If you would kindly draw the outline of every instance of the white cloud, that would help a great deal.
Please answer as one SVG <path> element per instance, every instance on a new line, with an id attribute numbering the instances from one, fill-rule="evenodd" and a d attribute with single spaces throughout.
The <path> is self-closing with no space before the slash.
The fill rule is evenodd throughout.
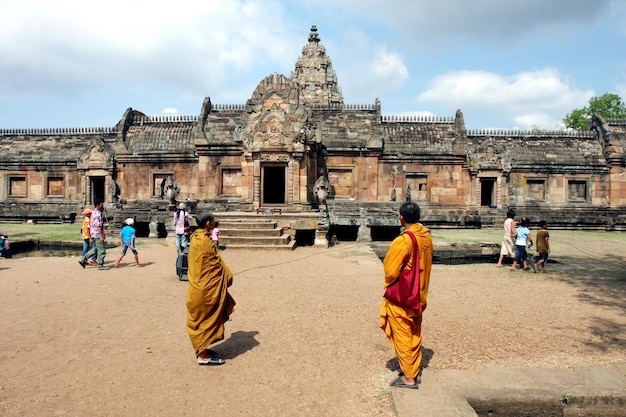
<path id="1" fill-rule="evenodd" d="M 593 25 L 611 7 L 616 8 L 619 0 L 555 0 L 547 1 L 543 0 L 505 1 L 483 0 L 464 1 L 454 0 L 413 0 L 409 2 L 405 0 L 387 0 L 383 2 L 375 0 L 303 0 L 303 3 L 336 10 L 343 9 L 343 13 L 353 16 L 363 17 L 373 22 L 383 23 L 391 30 L 411 39 L 415 39 L 414 46 L 419 49 L 454 39 L 463 41 L 480 39 L 495 44 L 504 44 L 538 30 L 545 30 L 558 33 L 559 28 L 574 28 Z"/>
<path id="2" fill-rule="evenodd" d="M 521 128 L 536 126 L 551 130 L 569 112 L 575 108 L 584 107 L 595 93 L 591 90 L 580 90 L 571 85 L 567 81 L 556 69 L 546 68 L 546 69 L 521 73 L 509 76 L 481 71 L 463 71 L 447 73 L 432 79 L 427 90 L 418 95 L 417 102 L 441 103 L 450 110 L 467 108 L 501 115 Z"/>
<path id="3" fill-rule="evenodd" d="M 284 52 L 296 53 L 302 45 L 291 36 L 292 27 L 284 16 L 285 12 L 281 2 L 273 0 L 182 0 L 175 3 L 161 0 L 111 1 L 97 4 L 74 0 L 59 0 L 51 3 L 37 0 L 0 1 L 0 15 L 4 17 L 0 30 L 0 93 L 18 95 L 28 93 L 75 96 L 85 91 L 105 90 L 116 84 L 177 84 L 181 94 L 191 93 L 201 98 L 205 93 L 218 91 L 229 81 L 250 73 L 252 69 L 266 64 L 293 65 L 293 57 Z"/>
<path id="4" fill-rule="evenodd" d="M 368 35 L 356 29 L 352 29 L 344 33 L 341 41 L 327 44 L 322 40 L 332 61 L 334 69 L 338 74 L 339 85 L 342 89 L 345 101 L 349 103 L 371 103 L 377 97 L 386 92 L 395 91 L 405 84 L 409 77 L 409 71 L 402 57 L 398 52 L 391 50 L 385 45 L 375 41 Z M 341 74 L 351 74 L 354 75 L 343 79 Z"/>

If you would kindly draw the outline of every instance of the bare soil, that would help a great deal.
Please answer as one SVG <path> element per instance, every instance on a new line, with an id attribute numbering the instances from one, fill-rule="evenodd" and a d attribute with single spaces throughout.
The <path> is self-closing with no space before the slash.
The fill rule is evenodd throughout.
<path id="1" fill-rule="evenodd" d="M 367 245 L 343 242 L 329 249 L 302 247 L 292 251 L 247 251 L 227 249 L 221 253 L 236 275 L 231 292 L 238 304 L 227 329 L 227 339 L 213 348 L 228 362 L 220 367 L 198 367 L 185 327 L 185 298 L 187 282 L 179 282 L 175 272 L 176 251 L 171 242 L 144 239 L 139 249 L 144 268 L 135 268 L 131 253 L 125 257 L 121 268 L 101 272 L 92 267 L 82 270 L 75 257 L 29 257 L 0 260 L 0 416 L 16 416 L 394 416 L 388 384 L 394 374 L 394 353 L 378 325 L 382 286 L 382 263 Z M 493 366 L 561 368 L 626 361 L 626 239 L 571 241 L 564 232 L 552 242 L 553 260 L 546 274 L 499 269 L 492 263 L 433 267 L 429 305 L 424 318 L 425 379 L 429 369 L 477 369 Z M 106 264 L 112 266 L 120 249 L 109 249 Z"/>

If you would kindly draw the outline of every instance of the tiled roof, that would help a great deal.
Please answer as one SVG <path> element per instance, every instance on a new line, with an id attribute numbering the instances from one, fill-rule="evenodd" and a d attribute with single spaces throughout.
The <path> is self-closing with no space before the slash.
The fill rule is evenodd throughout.
<path id="1" fill-rule="evenodd" d="M 391 153 L 425 155 L 423 154 L 444 155 L 452 155 L 454 151 L 455 128 L 454 123 L 395 123 L 383 123 L 382 129 L 384 140 L 384 150 L 385 154 Z"/>
<path id="2" fill-rule="evenodd" d="M 101 137 L 101 135 L 51 135 L 47 136 L 33 135 L 8 135 L 6 136 L 0 136 L 0 161 L 5 165 L 16 162 L 27 163 L 51 163 L 72 162 L 77 160 L 87 152 L 91 140 L 95 137 Z"/>
<path id="3" fill-rule="evenodd" d="M 542 166 L 559 167 L 563 169 L 571 169 L 575 167 L 589 169 L 606 167 L 606 162 L 600 142 L 593 137 L 575 136 L 547 137 L 539 136 L 501 136 L 492 138 L 494 143 L 498 148 L 503 158 L 507 158 L 510 162 L 512 168 L 525 169 Z M 481 144 L 489 138 L 470 137 L 468 144 L 468 153 L 481 152 Z"/>
<path id="4" fill-rule="evenodd" d="M 134 125 L 129 128 L 126 136 L 126 140 L 129 152 L 133 154 L 174 153 L 195 153 L 194 136 L 194 132 L 195 122 L 157 122 L 155 123 L 147 123 L 139 125 Z"/>

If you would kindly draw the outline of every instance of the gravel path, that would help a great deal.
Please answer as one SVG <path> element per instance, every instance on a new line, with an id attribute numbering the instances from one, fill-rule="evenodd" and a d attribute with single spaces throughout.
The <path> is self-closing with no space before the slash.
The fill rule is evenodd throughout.
<path id="1" fill-rule="evenodd" d="M 336 416 L 394 416 L 387 385 L 393 374 L 394 354 L 377 322 L 382 290 L 382 264 L 368 246 L 344 241 L 330 249 L 298 248 L 294 251 L 223 251 L 223 256 L 236 274 L 232 292 L 238 304 L 227 329 L 227 339 L 214 347 L 228 362 L 222 367 L 198 367 L 185 329 L 185 282 L 179 282 L 174 272 L 176 252 L 172 244 L 143 240 L 139 257 L 146 267 L 137 269 L 126 256 L 122 268 L 99 272 L 94 268 L 81 269 L 76 258 L 38 258 L 0 259 L 0 416 Z M 549 264 L 549 273 L 511 272 L 494 264 L 434 265 L 429 302 L 424 321 L 424 345 L 428 367 L 422 378 L 428 378 L 428 369 L 477 369 L 489 366 L 537 367 L 565 367 L 626 361 L 626 239 L 571 241 L 564 232 L 553 232 L 553 263 Z M 111 266 L 119 252 L 111 249 L 106 261 Z"/>

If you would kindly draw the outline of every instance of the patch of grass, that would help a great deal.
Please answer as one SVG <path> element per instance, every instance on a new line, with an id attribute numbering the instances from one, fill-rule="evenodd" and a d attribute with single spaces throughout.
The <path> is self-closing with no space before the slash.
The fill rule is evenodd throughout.
<path id="1" fill-rule="evenodd" d="M 15 242 L 16 241 L 36 240 L 49 241 L 73 241 L 82 242 L 81 224 L 77 223 L 74 224 L 64 223 L 62 224 L 3 224 L 0 228 L 0 233 L 9 237 L 9 241 Z"/>

